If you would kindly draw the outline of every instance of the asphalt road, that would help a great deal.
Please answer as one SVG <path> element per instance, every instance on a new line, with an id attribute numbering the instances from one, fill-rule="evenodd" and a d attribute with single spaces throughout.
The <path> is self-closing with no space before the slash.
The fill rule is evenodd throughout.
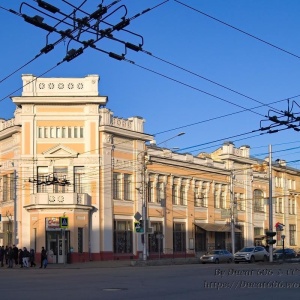
<path id="1" fill-rule="evenodd" d="M 7 300 L 14 299 L 39 299 L 43 300 L 54 299 L 71 300 L 108 299 L 137 299 L 141 300 L 152 299 L 174 300 L 181 299 L 187 300 L 194 299 L 241 299 L 245 300 L 254 298 L 265 299 L 281 299 L 288 296 L 288 300 L 299 299 L 300 285 L 300 263 L 274 265 L 254 264 L 222 264 L 218 265 L 198 264 L 136 267 L 113 267 L 69 269 L 71 268 L 51 269 L 30 268 L 26 269 L 12 269 L 0 268 L 0 292 L 2 297 Z"/>

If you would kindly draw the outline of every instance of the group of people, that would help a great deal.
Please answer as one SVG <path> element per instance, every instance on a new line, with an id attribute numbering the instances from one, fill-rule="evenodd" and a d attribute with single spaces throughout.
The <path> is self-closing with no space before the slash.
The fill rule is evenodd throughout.
<path id="1" fill-rule="evenodd" d="M 11 246 L 5 246 L 7 247 L 1 246 L 0 249 L 0 267 L 4 267 L 5 264 L 8 268 L 13 268 L 13 266 L 18 266 L 22 268 L 36 267 L 35 258 L 35 252 L 33 248 L 29 250 L 25 247 L 21 248 L 19 248 L 15 245 Z M 47 263 L 47 255 L 46 251 L 43 246 L 42 248 L 41 255 L 41 264 L 40 268 L 46 267 L 47 266 L 46 261 Z"/>

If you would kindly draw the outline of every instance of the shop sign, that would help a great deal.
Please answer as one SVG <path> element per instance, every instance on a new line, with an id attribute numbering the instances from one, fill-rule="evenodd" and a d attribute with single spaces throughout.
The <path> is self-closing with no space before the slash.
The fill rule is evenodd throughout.
<path id="1" fill-rule="evenodd" d="M 51 218 L 46 218 L 46 231 L 59 231 L 61 230 L 60 225 L 59 218 L 53 217 Z"/>

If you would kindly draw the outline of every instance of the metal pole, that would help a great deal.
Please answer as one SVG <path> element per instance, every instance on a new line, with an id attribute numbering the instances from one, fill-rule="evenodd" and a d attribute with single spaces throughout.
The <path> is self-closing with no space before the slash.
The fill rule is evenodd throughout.
<path id="1" fill-rule="evenodd" d="M 17 245 L 17 230 L 18 232 L 17 223 L 17 177 L 16 170 L 14 170 L 14 244 Z"/>
<path id="2" fill-rule="evenodd" d="M 269 231 L 272 232 L 273 232 L 273 207 L 272 190 L 272 147 L 273 146 L 269 145 Z M 273 262 L 273 244 L 270 244 L 269 247 L 269 262 Z"/>
<path id="3" fill-rule="evenodd" d="M 234 255 L 235 251 L 235 228 L 234 211 L 234 200 L 233 183 L 233 176 L 234 176 L 232 171 L 231 170 L 230 181 L 230 193 L 231 211 L 231 236 L 232 252 Z"/>
<path id="4" fill-rule="evenodd" d="M 144 151 L 143 156 L 143 199 L 143 208 L 142 215 L 143 219 L 144 235 L 143 254 L 143 261 L 146 261 L 147 259 L 147 246 L 148 242 L 147 225 L 147 220 L 148 216 L 147 211 L 147 193 L 146 174 L 146 151 Z"/>

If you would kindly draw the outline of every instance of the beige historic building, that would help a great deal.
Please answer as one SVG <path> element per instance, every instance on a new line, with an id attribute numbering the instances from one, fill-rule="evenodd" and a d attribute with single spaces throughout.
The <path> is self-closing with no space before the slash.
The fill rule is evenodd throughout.
<path id="1" fill-rule="evenodd" d="M 235 251 L 245 245 L 266 244 L 265 232 L 269 229 L 269 200 L 270 182 L 273 196 L 273 223 L 281 222 L 284 226 L 284 231 L 277 232 L 275 247 L 280 247 L 282 242 L 281 235 L 285 235 L 285 246 L 298 248 L 300 240 L 297 230 L 299 223 L 297 217 L 300 190 L 299 171 L 286 166 L 284 161 L 272 162 L 272 177 L 269 176 L 268 160 L 258 160 L 250 157 L 250 146 L 235 147 L 233 143 L 227 142 L 213 153 L 201 153 L 196 156 L 186 153 L 182 154 L 157 146 L 150 135 L 144 132 L 144 119 L 136 117 L 126 119 L 115 117 L 107 107 L 107 97 L 98 95 L 98 75 L 89 75 L 83 78 L 37 78 L 32 75 L 22 75 L 23 91 L 21 96 L 11 98 L 17 107 L 13 119 L 0 121 L 0 244 L 31 248 L 39 252 L 42 246 L 47 247 L 49 262 L 64 263 L 70 259 L 74 261 L 141 258 L 143 253 L 150 257 L 192 256 L 216 248 L 232 249 L 231 230 L 235 230 Z M 146 228 L 140 229 L 142 216 L 147 219 Z"/>

